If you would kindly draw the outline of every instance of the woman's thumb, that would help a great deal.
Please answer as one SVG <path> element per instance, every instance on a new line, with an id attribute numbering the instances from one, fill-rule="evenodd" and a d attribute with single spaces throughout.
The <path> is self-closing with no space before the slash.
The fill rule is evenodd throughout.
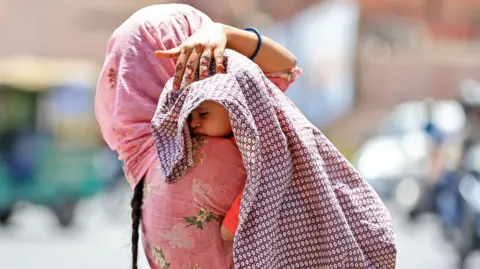
<path id="1" fill-rule="evenodd" d="M 180 55 L 181 51 L 181 47 L 180 46 L 169 50 L 159 50 L 155 51 L 155 56 L 158 58 L 165 59 L 169 59 L 176 58 Z"/>

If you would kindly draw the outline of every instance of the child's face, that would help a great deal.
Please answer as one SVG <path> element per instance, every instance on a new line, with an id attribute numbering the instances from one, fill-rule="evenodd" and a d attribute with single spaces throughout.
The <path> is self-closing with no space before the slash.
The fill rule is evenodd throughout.
<path id="1" fill-rule="evenodd" d="M 189 117 L 189 123 L 192 131 L 194 135 L 201 135 L 219 137 L 224 137 L 232 135 L 232 130 L 229 117 L 229 112 L 220 104 L 216 102 L 212 101 L 204 101 L 196 108 L 192 111 Z"/>

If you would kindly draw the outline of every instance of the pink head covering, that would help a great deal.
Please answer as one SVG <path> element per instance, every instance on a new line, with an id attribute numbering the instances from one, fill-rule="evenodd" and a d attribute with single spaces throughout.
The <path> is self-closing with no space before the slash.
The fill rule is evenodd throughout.
<path id="1" fill-rule="evenodd" d="M 154 54 L 154 50 L 167 50 L 178 46 L 204 24 L 213 22 L 205 14 L 189 6 L 180 4 L 166 4 L 146 7 L 138 11 L 125 21 L 120 27 L 116 29 L 109 41 L 106 59 L 99 79 L 96 96 L 96 116 L 105 140 L 110 147 L 118 152 L 120 159 L 124 161 L 124 168 L 127 179 L 134 188 L 157 157 L 153 138 L 151 134 L 150 121 L 154 114 L 159 96 L 166 82 L 174 73 L 175 64 L 173 60 L 157 60 Z"/>
<path id="2" fill-rule="evenodd" d="M 190 111 L 206 100 L 214 100 L 229 109 L 234 134 L 244 162 L 248 177 L 241 202 L 240 221 L 235 240 L 235 268 L 324 268 L 359 269 L 371 268 L 394 269 L 396 262 L 396 251 L 392 221 L 388 211 L 372 188 L 359 175 L 351 165 L 317 128 L 313 126 L 285 95 L 266 78 L 259 68 L 246 58 L 228 50 L 227 74 L 222 74 L 194 83 L 183 91 L 171 91 L 172 82 L 168 82 L 160 98 L 157 111 L 152 121 L 152 126 L 162 170 L 167 182 L 174 182 L 182 179 L 192 166 L 192 150 L 189 130 L 186 124 L 186 119 Z"/>

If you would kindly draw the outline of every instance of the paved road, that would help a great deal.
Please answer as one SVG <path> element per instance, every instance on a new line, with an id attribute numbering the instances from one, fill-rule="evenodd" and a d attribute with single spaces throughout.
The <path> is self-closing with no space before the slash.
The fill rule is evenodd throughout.
<path id="1" fill-rule="evenodd" d="M 126 217 L 115 221 L 106 217 L 102 208 L 96 201 L 82 206 L 79 212 L 78 225 L 71 231 L 63 231 L 56 228 L 55 220 L 48 211 L 41 208 L 27 207 L 23 209 L 15 215 L 12 226 L 7 229 L 0 229 L 0 269 L 37 269 L 41 268 L 58 269 L 83 269 L 87 268 L 116 269 L 129 268 L 130 250 L 129 238 L 130 234 L 129 224 Z M 398 213 L 394 213 L 397 230 L 397 239 L 399 251 L 398 264 L 397 269 L 454 269 L 456 258 L 448 244 L 442 240 L 438 226 L 432 218 L 428 218 L 413 226 L 405 223 Z M 473 257 L 471 268 L 480 268 L 480 259 Z M 144 257 L 140 268 L 147 268 Z"/>

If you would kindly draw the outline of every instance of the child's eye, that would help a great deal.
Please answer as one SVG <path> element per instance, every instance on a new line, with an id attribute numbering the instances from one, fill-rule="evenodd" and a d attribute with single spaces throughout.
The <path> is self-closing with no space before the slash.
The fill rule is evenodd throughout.
<path id="1" fill-rule="evenodd" d="M 210 113 L 208 112 L 200 112 L 199 115 L 200 117 L 204 117 L 208 115 Z"/>

